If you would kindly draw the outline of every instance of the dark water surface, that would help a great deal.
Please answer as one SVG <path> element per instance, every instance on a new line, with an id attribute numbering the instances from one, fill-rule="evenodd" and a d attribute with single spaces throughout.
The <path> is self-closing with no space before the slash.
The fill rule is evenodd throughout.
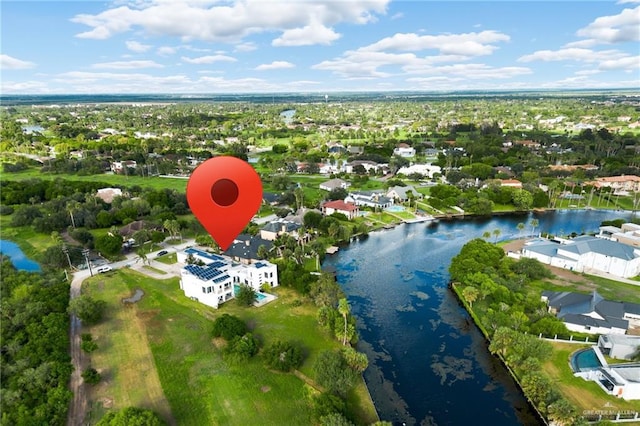
<path id="1" fill-rule="evenodd" d="M 493 231 L 500 228 L 499 241 L 519 237 L 518 223 L 526 223 L 525 233 L 532 232 L 530 221 L 537 218 L 540 225 L 533 231 L 560 234 L 596 232 L 601 221 L 619 218 L 631 219 L 631 213 L 604 211 L 559 211 L 540 214 L 495 217 L 481 220 L 458 220 L 429 225 L 422 223 L 399 226 L 392 230 L 375 232 L 358 242 L 353 242 L 323 263 L 336 268 L 339 282 L 347 294 L 352 311 L 357 318 L 360 337 L 359 349 L 369 356 L 370 365 L 365 374 L 367 384 L 381 419 L 409 425 L 496 425 L 540 424 L 501 364 L 490 355 L 482 336 L 447 287 L 449 262 L 470 239 L 482 237 L 484 232 L 491 232 L 491 242 L 495 238 Z"/>

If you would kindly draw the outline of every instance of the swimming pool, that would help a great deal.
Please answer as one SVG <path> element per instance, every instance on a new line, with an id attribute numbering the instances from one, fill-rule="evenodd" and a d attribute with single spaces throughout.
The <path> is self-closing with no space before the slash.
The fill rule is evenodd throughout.
<path id="1" fill-rule="evenodd" d="M 602 365 L 599 360 L 595 352 L 592 348 L 587 348 L 578 351 L 573 354 L 570 359 L 570 362 L 572 369 L 575 373 L 585 371 L 593 370 L 601 367 Z"/>
<path id="2" fill-rule="evenodd" d="M 256 299 L 259 303 L 260 302 L 267 298 L 267 296 L 259 292 L 256 292 Z M 235 295 L 236 297 L 240 290 L 240 286 L 238 284 L 234 284 L 234 297 Z"/>
<path id="3" fill-rule="evenodd" d="M 397 205 L 393 205 L 386 208 L 387 211 L 392 212 L 400 212 L 405 211 L 405 208 L 402 206 Z"/>

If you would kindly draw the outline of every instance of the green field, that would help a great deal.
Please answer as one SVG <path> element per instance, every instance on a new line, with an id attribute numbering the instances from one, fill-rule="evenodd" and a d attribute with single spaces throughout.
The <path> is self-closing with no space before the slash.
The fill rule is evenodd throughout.
<path id="1" fill-rule="evenodd" d="M 143 188 L 164 189 L 164 188 L 173 189 L 181 192 L 185 192 L 188 179 L 182 178 L 166 178 L 153 176 L 149 177 L 119 175 L 113 174 L 86 175 L 41 173 L 38 169 L 31 169 L 17 173 L 2 173 L 2 179 L 7 180 L 21 180 L 33 178 L 47 179 L 52 180 L 58 178 L 76 181 L 94 181 L 103 182 L 109 185 L 114 185 L 128 187 L 137 185 Z"/>
<path id="2" fill-rule="evenodd" d="M 155 409 L 168 421 L 181 425 L 311 424 L 309 395 L 316 392 L 296 375 L 269 371 L 262 365 L 259 355 L 242 364 L 231 363 L 224 359 L 218 343 L 210 337 L 211 321 L 223 313 L 237 315 L 247 322 L 252 332 L 265 345 L 277 339 L 295 340 L 303 346 L 307 356 L 300 370 L 306 376 L 313 377 L 313 364 L 320 350 L 340 345 L 319 329 L 315 317 L 315 307 L 303 302 L 293 291 L 277 288 L 278 299 L 260 308 L 240 308 L 231 302 L 216 310 L 187 299 L 179 289 L 177 279 L 154 280 L 130 270 L 121 270 L 110 276 L 97 276 L 85 282 L 84 291 L 108 303 L 108 319 L 90 329 L 100 348 L 91 355 L 93 367 L 106 370 L 108 380 L 96 387 L 91 395 L 92 423 L 106 410 L 105 405 L 115 408 L 134 405 Z M 351 411 L 358 414 L 359 424 L 376 421 L 377 417 L 363 382 L 351 393 L 349 401 L 357 400 L 358 407 L 350 406 Z M 138 287 L 146 293 L 138 304 L 124 307 L 119 300 L 132 294 Z"/>

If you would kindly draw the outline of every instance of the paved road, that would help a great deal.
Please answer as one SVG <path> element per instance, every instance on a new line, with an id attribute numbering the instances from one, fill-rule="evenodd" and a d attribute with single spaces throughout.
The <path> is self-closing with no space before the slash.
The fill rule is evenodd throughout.
<path id="1" fill-rule="evenodd" d="M 68 413 L 67 426 L 82 426 L 86 424 L 85 419 L 87 414 L 88 404 L 86 392 L 86 386 L 83 381 L 81 374 L 88 365 L 88 360 L 81 348 L 81 339 L 82 325 L 80 320 L 75 315 L 71 315 L 70 336 L 70 353 L 72 360 L 73 370 L 70 381 L 70 389 L 73 394 L 73 398 Z M 166 279 L 179 274 L 179 265 L 168 265 L 154 260 L 157 255 L 157 251 L 148 255 L 149 265 L 162 270 L 168 275 L 156 273 L 147 269 L 143 268 L 143 263 L 135 253 L 128 254 L 124 260 L 107 264 L 114 269 L 129 267 L 157 279 Z M 70 289 L 70 300 L 80 296 L 83 281 L 92 275 L 89 270 L 83 270 L 74 273 Z M 178 245 L 165 245 L 164 250 L 171 252 L 179 251 L 195 244 L 194 239 L 189 239 Z M 96 274 L 94 266 L 93 271 Z"/>

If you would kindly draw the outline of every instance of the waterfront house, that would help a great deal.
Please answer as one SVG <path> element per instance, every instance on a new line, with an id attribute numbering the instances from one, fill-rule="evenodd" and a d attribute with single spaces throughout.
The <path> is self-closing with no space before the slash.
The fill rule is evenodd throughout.
<path id="1" fill-rule="evenodd" d="M 353 219 L 358 216 L 359 212 L 359 207 L 355 204 L 339 200 L 332 201 L 326 202 L 322 205 L 322 213 L 326 216 L 330 215 L 334 213 L 341 213 L 345 215 L 348 219 Z"/>
<path id="2" fill-rule="evenodd" d="M 260 260 L 258 253 L 260 246 L 264 246 L 267 251 L 271 250 L 273 246 L 272 241 L 267 240 L 258 235 L 253 236 L 248 234 L 241 234 L 236 237 L 231 245 L 225 250 L 224 254 L 237 262 L 240 262 L 245 264 L 249 264 Z"/>
<path id="3" fill-rule="evenodd" d="M 628 278 L 640 275 L 640 248 L 601 238 L 585 235 L 569 240 L 551 240 L 539 238 L 529 241 L 523 246 L 521 254 L 523 257 L 534 258 L 545 264 L 584 273 L 592 272 L 610 274 L 615 277 Z"/>
<path id="4" fill-rule="evenodd" d="M 640 336 L 612 334 L 606 334 L 600 336 L 598 340 L 598 347 L 603 354 L 615 359 L 630 360 L 640 352 Z"/>
<path id="5" fill-rule="evenodd" d="M 409 185 L 404 187 L 400 186 L 396 186 L 389 188 L 386 194 L 386 197 L 402 202 L 407 201 L 409 197 L 408 193 L 411 191 L 415 199 L 416 198 L 420 198 L 422 194 L 420 194 L 413 186 Z"/>
<path id="6" fill-rule="evenodd" d="M 620 243 L 635 247 L 640 247 L 640 225 L 632 223 L 623 223 L 620 228 L 610 225 L 600 227 L 597 237 L 619 242 Z"/>
<path id="7" fill-rule="evenodd" d="M 572 331 L 594 334 L 625 334 L 630 326 L 640 326 L 640 305 L 630 302 L 612 301 L 606 300 L 595 291 L 589 294 L 569 292 L 542 291 L 541 300 L 547 304 L 549 312 L 561 319 L 568 329 Z"/>
<path id="8" fill-rule="evenodd" d="M 384 192 L 375 190 L 363 191 L 352 192 L 345 198 L 345 202 L 354 204 L 357 206 L 364 206 L 371 207 L 375 209 L 384 209 L 393 205 L 393 200 L 386 196 Z"/>
<path id="9" fill-rule="evenodd" d="M 185 263 L 181 270 L 180 286 L 186 297 L 217 309 L 223 303 L 235 297 L 234 286 L 247 285 L 259 292 L 264 286 L 274 287 L 278 286 L 277 266 L 263 260 L 249 265 L 239 264 L 224 256 L 217 255 L 193 248 L 188 249 L 177 253 L 178 262 Z M 190 257 L 198 263 L 186 264 Z"/>
<path id="10" fill-rule="evenodd" d="M 585 185 L 592 185 L 597 188 L 611 188 L 614 194 L 627 195 L 631 192 L 640 192 L 640 176 L 630 175 L 623 175 L 619 176 L 615 176 L 596 178 L 596 180 L 592 182 L 586 182 Z"/>

